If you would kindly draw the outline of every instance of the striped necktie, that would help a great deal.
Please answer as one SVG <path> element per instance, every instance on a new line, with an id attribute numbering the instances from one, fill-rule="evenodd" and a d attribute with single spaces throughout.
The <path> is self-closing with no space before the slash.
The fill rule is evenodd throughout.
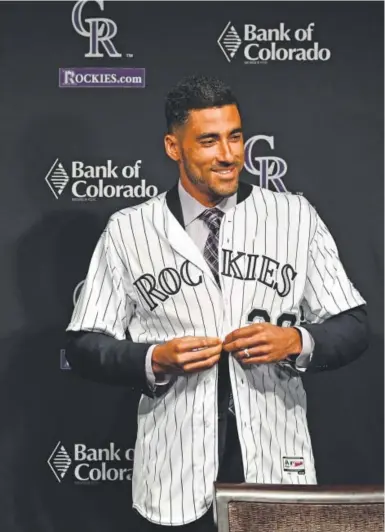
<path id="1" fill-rule="evenodd" d="M 204 257 L 210 268 L 218 285 L 219 285 L 218 262 L 218 249 L 219 231 L 222 218 L 224 216 L 224 212 L 215 207 L 214 208 L 203 211 L 200 216 L 208 227 L 210 231 L 204 248 Z"/>

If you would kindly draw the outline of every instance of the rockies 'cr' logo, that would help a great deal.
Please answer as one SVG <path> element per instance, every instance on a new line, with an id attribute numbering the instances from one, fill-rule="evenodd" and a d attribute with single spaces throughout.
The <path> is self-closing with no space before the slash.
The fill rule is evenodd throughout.
<path id="1" fill-rule="evenodd" d="M 287 164 L 285 160 L 279 157 L 273 156 L 263 156 L 253 157 L 253 149 L 257 141 L 263 140 L 267 142 L 272 150 L 274 147 L 274 136 L 256 135 L 247 140 L 245 144 L 245 167 L 248 172 L 259 177 L 260 179 L 259 186 L 263 188 L 268 188 L 268 181 L 271 180 L 278 192 L 288 192 L 281 178 L 287 171 Z"/>

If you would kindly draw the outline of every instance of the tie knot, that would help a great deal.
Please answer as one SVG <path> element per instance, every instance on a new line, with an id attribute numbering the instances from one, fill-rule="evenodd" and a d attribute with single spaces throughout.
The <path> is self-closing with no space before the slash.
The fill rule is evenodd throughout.
<path id="1" fill-rule="evenodd" d="M 219 209 L 215 207 L 214 208 L 208 209 L 202 212 L 200 216 L 199 217 L 206 223 L 210 230 L 215 232 L 219 229 L 222 217 L 224 216 L 224 212 Z"/>

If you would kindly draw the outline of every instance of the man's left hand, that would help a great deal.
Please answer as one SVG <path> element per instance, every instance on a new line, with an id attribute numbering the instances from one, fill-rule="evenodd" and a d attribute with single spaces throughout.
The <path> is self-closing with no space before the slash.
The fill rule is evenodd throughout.
<path id="1" fill-rule="evenodd" d="M 299 354 L 302 350 L 302 340 L 300 332 L 296 329 L 292 327 L 282 327 L 274 325 L 270 323 L 255 323 L 233 331 L 227 335 L 223 343 L 223 350 L 230 352 L 243 364 L 275 363 L 285 359 L 290 355 L 295 354 Z M 247 348 L 249 356 L 245 352 L 245 348 Z"/>

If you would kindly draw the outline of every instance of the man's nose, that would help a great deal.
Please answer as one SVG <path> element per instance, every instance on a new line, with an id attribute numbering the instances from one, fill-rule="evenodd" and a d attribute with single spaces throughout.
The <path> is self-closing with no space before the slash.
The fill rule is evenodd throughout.
<path id="1" fill-rule="evenodd" d="M 234 155 L 228 142 L 222 142 L 219 146 L 218 158 L 219 162 L 224 162 L 230 164 L 234 162 Z"/>

